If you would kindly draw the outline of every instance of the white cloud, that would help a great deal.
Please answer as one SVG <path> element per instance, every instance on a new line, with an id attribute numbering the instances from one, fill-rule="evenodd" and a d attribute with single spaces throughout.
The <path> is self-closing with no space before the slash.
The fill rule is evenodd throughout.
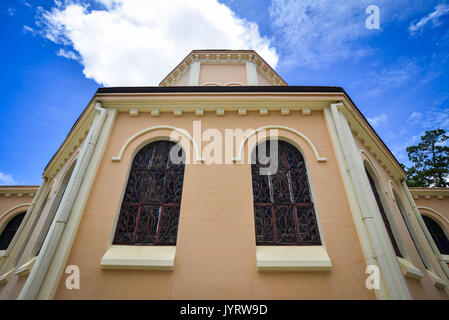
<path id="1" fill-rule="evenodd" d="M 14 185 L 18 183 L 14 180 L 12 175 L 11 174 L 7 174 L 0 172 L 0 185 Z"/>
<path id="2" fill-rule="evenodd" d="M 35 33 L 35 30 L 32 28 L 26 25 L 24 25 L 22 31 L 23 34 L 27 33 L 31 33 L 34 37 Z"/>
<path id="3" fill-rule="evenodd" d="M 369 118 L 369 116 L 367 119 L 370 123 L 373 126 L 377 126 L 382 123 L 386 122 L 388 119 L 387 115 L 385 114 L 381 114 L 373 118 Z"/>
<path id="4" fill-rule="evenodd" d="M 193 49 L 254 49 L 274 67 L 277 63 L 278 56 L 269 39 L 260 35 L 256 24 L 237 17 L 229 8 L 215 0 L 174 0 L 169 3 L 157 0 L 96 0 L 105 6 L 105 10 L 91 10 L 85 2 L 67 0 L 57 2 L 55 7 L 48 11 L 40 9 L 37 25 L 41 27 L 41 34 L 51 41 L 69 47 L 79 58 L 80 63 L 84 66 L 83 72 L 86 77 L 108 86 L 133 85 L 157 85 L 172 68 Z"/>
<path id="5" fill-rule="evenodd" d="M 14 16 L 16 11 L 14 7 L 9 7 L 7 10 L 7 14 L 11 16 Z"/>
<path id="6" fill-rule="evenodd" d="M 413 112 L 410 116 L 407 121 L 410 124 L 415 124 L 420 121 L 422 117 L 422 113 L 420 112 Z"/>
<path id="7" fill-rule="evenodd" d="M 345 59 L 357 59 L 376 52 L 370 46 L 366 39 L 379 34 L 389 22 L 401 20 L 428 5 L 429 1 L 414 0 L 412 4 L 409 0 L 379 0 L 374 3 L 370 0 L 346 1 L 324 0 L 303 1 L 293 0 L 272 0 L 269 11 L 273 22 L 273 29 L 278 40 L 277 46 L 283 53 L 282 64 L 312 67 L 320 67 L 324 64 L 328 64 Z M 373 4 L 377 5 L 380 10 L 380 30 L 368 30 L 365 25 L 365 21 L 369 15 L 364 11 L 368 6 Z"/>
<path id="8" fill-rule="evenodd" d="M 409 27 L 409 31 L 411 35 L 414 35 L 421 31 L 428 23 L 432 23 L 433 27 L 435 27 L 441 24 L 440 17 L 444 16 L 449 14 L 449 5 L 445 4 L 441 4 L 436 6 L 433 12 L 422 18 L 417 22 L 415 23 L 411 23 Z"/>
<path id="9" fill-rule="evenodd" d="M 448 108 L 441 110 L 435 108 L 426 112 L 425 118 L 422 122 L 422 126 L 428 130 L 431 130 L 439 128 L 444 129 L 449 132 L 449 108 Z"/>
<path id="10" fill-rule="evenodd" d="M 57 55 L 61 57 L 63 57 L 67 59 L 78 60 L 79 58 L 73 51 L 67 50 L 60 48 L 56 54 Z"/>
<path id="11" fill-rule="evenodd" d="M 405 58 L 399 58 L 393 65 L 385 67 L 382 69 L 368 73 L 364 79 L 358 80 L 365 93 L 366 96 L 376 96 L 383 93 L 400 88 L 409 83 L 413 82 L 418 74 L 422 74 L 422 70 L 420 66 L 420 63 L 414 60 Z"/>
<path id="12" fill-rule="evenodd" d="M 23 5 L 29 8 L 32 8 L 31 4 L 25 0 L 23 0 L 22 3 Z"/>

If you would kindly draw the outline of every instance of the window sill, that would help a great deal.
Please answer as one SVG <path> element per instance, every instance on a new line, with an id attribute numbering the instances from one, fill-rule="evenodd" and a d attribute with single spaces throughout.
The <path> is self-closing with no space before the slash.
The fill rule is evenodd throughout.
<path id="1" fill-rule="evenodd" d="M 443 260 L 447 263 L 449 263 L 449 255 L 443 255 L 442 253 L 441 257 L 442 255 Z"/>
<path id="2" fill-rule="evenodd" d="M 101 265 L 102 269 L 119 270 L 174 270 L 174 263 L 176 246 L 137 246 L 111 245 L 104 255 L 101 261 Z"/>
<path id="3" fill-rule="evenodd" d="M 5 283 L 9 280 L 9 276 L 13 273 L 15 269 L 11 269 L 11 270 L 7 272 L 1 276 L 0 277 L 0 284 L 4 284 Z"/>
<path id="4" fill-rule="evenodd" d="M 400 257 L 396 257 L 399 263 L 400 268 L 403 275 L 410 278 L 420 280 L 423 276 L 422 272 L 417 268 L 409 261 L 405 259 Z"/>
<path id="5" fill-rule="evenodd" d="M 0 267 L 2 266 L 4 261 L 6 260 L 7 256 L 7 250 L 0 250 Z"/>
<path id="6" fill-rule="evenodd" d="M 20 277 L 23 277 L 28 276 L 31 271 L 37 258 L 37 256 L 35 256 L 16 270 L 15 274 Z"/>
<path id="7" fill-rule="evenodd" d="M 331 261 L 324 246 L 256 246 L 257 265 L 258 271 L 330 271 L 332 266 Z"/>
<path id="8" fill-rule="evenodd" d="M 436 274 L 429 270 L 426 270 L 430 277 L 435 287 L 440 288 L 445 288 L 447 285 L 445 281 L 436 275 Z"/>

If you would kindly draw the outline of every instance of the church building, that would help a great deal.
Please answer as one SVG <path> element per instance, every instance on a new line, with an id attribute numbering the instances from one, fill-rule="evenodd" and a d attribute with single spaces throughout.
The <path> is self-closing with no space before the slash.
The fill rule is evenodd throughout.
<path id="1" fill-rule="evenodd" d="M 449 299 L 449 188 L 407 188 L 406 173 L 342 87 L 290 86 L 253 50 L 193 50 L 155 87 L 113 87 L 99 88 L 44 171 L 41 186 L 0 186 L 0 299 L 375 299 Z"/>

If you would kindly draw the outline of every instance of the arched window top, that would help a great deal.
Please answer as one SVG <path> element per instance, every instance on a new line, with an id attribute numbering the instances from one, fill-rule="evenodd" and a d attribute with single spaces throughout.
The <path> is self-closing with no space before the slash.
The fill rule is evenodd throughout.
<path id="1" fill-rule="evenodd" d="M 10 244 L 19 228 L 22 221 L 24 217 L 26 212 L 23 212 L 16 215 L 8 222 L 3 230 L 0 235 L 0 250 L 6 250 Z"/>
<path id="2" fill-rule="evenodd" d="M 435 243 L 441 254 L 448 255 L 449 255 L 449 241 L 444 231 L 441 227 L 440 224 L 430 217 L 426 216 L 427 215 L 422 215 L 424 221 L 428 230 L 432 237 L 435 242 Z"/>
<path id="3" fill-rule="evenodd" d="M 185 155 L 182 148 L 178 145 L 169 141 L 157 141 L 149 144 L 140 150 L 136 155 L 133 161 L 118 221 L 113 243 L 127 245 L 137 244 L 152 245 L 176 245 L 177 231 L 183 184 Z M 172 159 L 171 154 L 175 156 Z"/>
<path id="4" fill-rule="evenodd" d="M 252 155 L 252 176 L 254 208 L 255 212 L 256 245 L 306 245 L 321 244 L 319 232 L 310 190 L 305 162 L 301 153 L 292 145 L 282 140 L 271 140 L 257 146 Z M 260 160 L 265 156 L 270 159 L 268 163 Z M 263 173 L 270 166 L 276 169 L 272 170 Z M 275 160 L 278 166 L 272 166 Z"/>

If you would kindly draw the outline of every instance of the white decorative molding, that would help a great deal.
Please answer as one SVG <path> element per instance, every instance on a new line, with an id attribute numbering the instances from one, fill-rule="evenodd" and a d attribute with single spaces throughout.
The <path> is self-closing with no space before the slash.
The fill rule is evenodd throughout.
<path id="1" fill-rule="evenodd" d="M 6 283 L 9 279 L 10 275 L 14 272 L 15 269 L 14 268 L 12 269 L 1 276 L 0 277 L 0 284 L 2 284 Z"/>
<path id="2" fill-rule="evenodd" d="M 432 271 L 427 269 L 428 270 L 426 270 L 432 281 L 435 287 L 440 288 L 445 288 L 447 285 L 445 281 L 439 277 Z"/>
<path id="3" fill-rule="evenodd" d="M 423 209 L 428 210 L 436 214 L 444 221 L 449 224 L 449 220 L 441 213 L 431 208 L 424 206 L 417 206 L 418 209 Z"/>
<path id="4" fill-rule="evenodd" d="M 35 256 L 28 261 L 17 269 L 15 272 L 16 275 L 20 277 L 24 277 L 28 275 L 33 267 L 35 260 L 36 262 L 37 256 Z"/>
<path id="5" fill-rule="evenodd" d="M 256 246 L 257 267 L 259 271 L 330 271 L 332 267 L 332 264 L 328 254 L 324 246 L 319 245 L 317 246 Z"/>
<path id="6" fill-rule="evenodd" d="M 264 126 L 257 129 L 253 131 L 245 137 L 240 146 L 239 153 L 238 157 L 233 159 L 235 163 L 236 162 L 241 162 L 243 157 L 244 149 L 245 144 L 251 136 L 263 130 L 274 129 L 279 129 L 288 131 L 293 133 L 297 135 L 307 142 L 307 143 L 311 148 L 318 162 L 326 162 L 328 158 L 322 157 L 320 156 L 317 149 L 309 138 L 300 132 L 292 128 L 284 126 L 276 125 L 267 125 L 269 126 Z"/>
<path id="7" fill-rule="evenodd" d="M 257 70 L 256 65 L 252 62 L 247 60 L 246 65 L 247 84 L 247 85 L 252 86 L 256 86 L 258 85 Z"/>
<path id="8" fill-rule="evenodd" d="M 225 83 L 224 86 L 244 86 L 246 85 L 240 82 L 237 82 L 233 81 L 231 82 Z"/>
<path id="9" fill-rule="evenodd" d="M 216 115 L 221 116 L 223 116 L 225 114 L 225 110 L 222 108 L 217 108 L 216 111 Z"/>
<path id="10" fill-rule="evenodd" d="M 182 109 L 177 109 L 173 110 L 173 115 L 176 116 L 182 116 Z"/>
<path id="11" fill-rule="evenodd" d="M 166 125 L 160 125 L 156 126 L 153 126 L 142 130 L 138 132 L 131 137 L 125 142 L 120 151 L 118 155 L 112 158 L 112 161 L 117 162 L 121 161 L 121 160 L 126 149 L 129 145 L 132 142 L 139 137 L 147 133 L 155 130 L 166 129 L 175 131 L 179 132 L 189 139 L 191 142 L 193 146 L 195 153 L 196 161 L 201 162 L 202 162 L 197 145 L 194 140 L 193 138 L 186 130 Z"/>
<path id="12" fill-rule="evenodd" d="M 112 245 L 105 253 L 101 261 L 101 269 L 124 270 L 174 270 L 176 246 L 134 246 Z"/>
<path id="13" fill-rule="evenodd" d="M 0 215 L 0 220 L 1 220 L 10 213 L 13 212 L 18 209 L 22 207 L 28 207 L 32 204 L 30 203 L 23 203 L 25 204 L 20 204 L 14 207 L 9 209 L 1 214 Z"/>
<path id="14" fill-rule="evenodd" d="M 290 110 L 287 108 L 281 108 L 281 115 L 288 115 L 290 114 Z"/>
<path id="15" fill-rule="evenodd" d="M 268 110 L 264 108 L 260 108 L 262 109 L 259 109 L 259 115 L 264 115 L 262 116 L 268 115 Z"/>
<path id="16" fill-rule="evenodd" d="M 390 189 L 389 195 L 391 199 L 395 202 L 396 202 L 396 198 L 395 198 L 393 190 L 395 189 L 394 184 L 395 183 L 391 180 L 389 180 L 388 183 L 389 191 Z M 399 194 L 398 191 L 397 193 Z"/>
<path id="17" fill-rule="evenodd" d="M 195 109 L 195 115 L 198 116 L 203 116 L 204 114 L 204 110 L 202 109 Z"/>
<path id="18" fill-rule="evenodd" d="M 27 195 L 31 197 L 33 197 L 39 186 L 0 186 L 0 196 L 2 195 L 6 197 L 17 196 L 21 195 L 22 196 Z"/>
<path id="19" fill-rule="evenodd" d="M 139 112 L 138 109 L 130 109 L 129 111 L 129 115 L 134 117 L 138 116 Z"/>
<path id="20" fill-rule="evenodd" d="M 310 115 L 311 113 L 311 109 L 307 108 L 303 108 L 305 109 L 302 109 L 302 114 L 305 115 Z"/>
<path id="21" fill-rule="evenodd" d="M 238 111 L 238 115 L 246 115 L 247 113 L 246 109 L 244 108 L 239 108 Z"/>
<path id="22" fill-rule="evenodd" d="M 200 67 L 201 63 L 199 61 L 195 61 L 190 64 L 189 87 L 190 86 L 197 86 L 199 85 L 199 81 Z M 196 54 L 195 59 L 196 60 L 198 60 L 198 56 Z M 187 68 L 186 68 L 183 70 L 187 70 Z"/>
<path id="23" fill-rule="evenodd" d="M 156 117 L 160 115 L 160 110 L 158 109 L 151 109 L 150 114 L 151 116 Z"/>
<path id="24" fill-rule="evenodd" d="M 409 261 L 403 258 L 399 257 L 397 257 L 398 263 L 399 261 L 399 266 L 404 276 L 414 279 L 421 279 L 423 276 L 422 272 L 417 268 Z"/>

